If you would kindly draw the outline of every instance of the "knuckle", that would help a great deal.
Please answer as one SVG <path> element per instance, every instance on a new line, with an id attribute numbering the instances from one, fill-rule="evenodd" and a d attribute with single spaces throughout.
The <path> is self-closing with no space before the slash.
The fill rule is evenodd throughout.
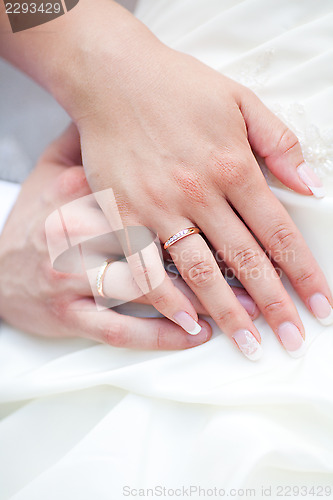
<path id="1" fill-rule="evenodd" d="M 240 144 L 238 153 L 220 155 L 220 157 L 215 159 L 214 166 L 212 173 L 212 177 L 219 188 L 236 191 L 246 189 L 247 195 L 250 197 L 254 195 L 257 191 L 259 182 L 261 188 L 264 189 L 264 179 L 258 175 L 259 168 L 254 159 L 244 147 L 244 146 Z"/>
<path id="2" fill-rule="evenodd" d="M 204 175 L 202 173 L 187 169 L 178 170 L 173 171 L 173 177 L 180 191 L 186 198 L 188 202 L 201 205 L 204 208 L 208 206 L 207 201 L 208 197 L 207 196 L 208 189 L 207 182 Z"/>
<path id="3" fill-rule="evenodd" d="M 221 182 L 228 184 L 237 185 L 243 184 L 246 179 L 245 170 L 246 172 L 246 163 L 244 159 L 241 155 L 237 156 L 236 155 L 232 156 L 224 154 L 214 153 L 213 158 L 212 165 L 214 178 Z"/>
<path id="4" fill-rule="evenodd" d="M 66 238 L 74 238 L 79 241 L 87 236 L 91 231 L 89 230 L 91 222 L 89 212 L 83 213 L 72 213 L 70 206 L 69 209 L 63 211 L 63 231 Z"/>
<path id="5" fill-rule="evenodd" d="M 239 188 L 249 184 L 249 180 L 248 177 L 245 172 L 245 168 L 241 166 L 236 166 L 226 177 L 226 181 L 228 186 L 234 188 L 239 189 Z"/>
<path id="6" fill-rule="evenodd" d="M 279 139 L 276 150 L 280 151 L 284 153 L 296 146 L 299 142 L 297 137 L 289 128 L 285 127 Z"/>
<path id="7" fill-rule="evenodd" d="M 147 281 L 149 274 L 149 270 L 145 263 L 144 265 L 139 259 L 135 259 L 130 261 L 130 266 L 133 277 L 136 281 L 143 281 L 141 280 Z"/>
<path id="8" fill-rule="evenodd" d="M 149 299 L 154 307 L 159 310 L 165 310 L 170 303 L 169 297 L 167 295 L 160 293 L 156 294 L 150 294 L 150 295 Z"/>
<path id="9" fill-rule="evenodd" d="M 130 256 L 127 260 L 129 264 L 131 274 L 137 286 L 144 294 L 149 295 L 150 299 L 154 299 L 158 300 L 159 296 L 165 295 L 168 290 L 167 282 L 167 275 L 164 266 L 159 257 L 155 260 L 155 255 L 151 258 L 147 253 L 141 261 L 140 257 L 136 254 L 135 256 Z"/>
<path id="10" fill-rule="evenodd" d="M 85 173 L 82 167 L 70 167 L 62 173 L 59 177 L 57 181 L 57 186 L 59 196 L 64 197 L 72 197 L 78 195 L 88 194 L 90 191 Z"/>
<path id="11" fill-rule="evenodd" d="M 196 287 L 204 287 L 211 283 L 214 278 L 215 272 L 214 266 L 210 263 L 204 260 L 197 261 L 189 267 L 185 274 L 185 278 L 187 282 L 191 285 L 191 284 Z"/>
<path id="12" fill-rule="evenodd" d="M 158 278 L 158 271 L 155 271 L 145 265 L 139 264 L 132 266 L 131 262 L 131 273 L 135 283 L 135 287 L 139 288 L 143 294 L 147 295 L 151 301 L 155 301 L 156 305 L 158 303 L 163 304 L 163 295 L 160 291 L 160 286 L 159 288 L 160 280 Z"/>
<path id="13" fill-rule="evenodd" d="M 287 310 L 287 301 L 284 299 L 275 299 L 277 300 L 272 300 L 263 305 L 263 313 L 269 315 L 275 315 L 280 314 L 282 310 L 283 311 Z"/>
<path id="14" fill-rule="evenodd" d="M 301 271 L 294 279 L 295 285 L 298 286 L 306 286 L 314 281 L 316 277 L 315 275 L 315 271 L 312 269 L 308 269 Z"/>
<path id="15" fill-rule="evenodd" d="M 132 274 L 133 274 L 134 278 L 141 276 L 144 276 L 148 271 L 147 267 L 146 262 L 142 262 L 139 256 L 140 255 L 133 255 L 129 256 L 128 260 Z"/>
<path id="16" fill-rule="evenodd" d="M 294 244 L 296 239 L 296 235 L 293 230 L 284 225 L 280 225 L 275 228 L 271 234 L 268 239 L 268 248 L 275 252 L 279 251 L 284 252 L 290 249 Z"/>
<path id="17" fill-rule="evenodd" d="M 49 249 L 56 251 L 62 249 L 68 249 L 69 243 L 67 238 L 75 238 L 76 241 L 80 241 L 84 239 L 92 233 L 91 226 L 93 226 L 93 221 L 91 221 L 89 212 L 77 214 L 73 213 L 70 208 L 61 210 L 56 210 L 49 215 L 45 224 L 45 235 Z"/>
<path id="18" fill-rule="evenodd" d="M 160 325 L 157 327 L 156 338 L 156 348 L 158 349 L 162 349 L 162 350 L 169 347 L 170 341 L 170 330 L 164 325 Z"/>
<path id="19" fill-rule="evenodd" d="M 234 254 L 233 261 L 234 259 L 234 264 L 238 272 L 242 273 L 252 271 L 253 269 L 257 269 L 260 263 L 260 252 L 252 248 L 244 248 L 246 249 L 237 250 Z"/>
<path id="20" fill-rule="evenodd" d="M 68 309 L 69 305 L 69 300 L 63 297 L 58 296 L 53 298 L 48 301 L 48 307 L 51 313 L 57 320 L 64 321 L 65 318 L 67 318 Z"/>
<path id="21" fill-rule="evenodd" d="M 128 335 L 125 326 L 120 322 L 114 322 L 110 325 L 104 326 L 101 331 L 101 341 L 106 344 L 111 345 L 115 347 L 125 347 L 128 343 Z"/>
<path id="22" fill-rule="evenodd" d="M 225 310 L 221 310 L 214 314 L 212 314 L 212 316 L 215 322 L 219 325 L 224 325 L 232 323 L 238 315 L 238 313 L 237 309 L 227 309 Z"/>

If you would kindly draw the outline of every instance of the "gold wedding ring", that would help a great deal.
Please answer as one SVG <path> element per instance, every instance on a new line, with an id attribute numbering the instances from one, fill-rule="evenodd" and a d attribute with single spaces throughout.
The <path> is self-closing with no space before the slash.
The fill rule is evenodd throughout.
<path id="1" fill-rule="evenodd" d="M 110 264 L 114 262 L 114 260 L 112 259 L 108 259 L 103 262 L 103 263 L 100 268 L 97 275 L 96 283 L 97 291 L 100 297 L 107 298 L 104 293 L 103 288 L 103 286 L 105 275 Z"/>
<path id="2" fill-rule="evenodd" d="M 190 235 L 200 233 L 200 229 L 196 227 L 190 227 L 182 230 L 176 233 L 169 238 L 164 244 L 164 249 L 166 250 L 167 249 L 180 240 Z"/>

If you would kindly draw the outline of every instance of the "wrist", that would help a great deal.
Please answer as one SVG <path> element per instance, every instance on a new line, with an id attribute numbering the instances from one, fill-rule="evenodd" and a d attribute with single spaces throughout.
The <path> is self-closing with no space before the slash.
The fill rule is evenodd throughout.
<path id="1" fill-rule="evenodd" d="M 100 2 L 97 11 L 89 0 L 87 4 L 83 3 L 84 12 L 79 13 L 71 25 L 67 43 L 69 47 L 64 60 L 60 64 L 56 60 L 49 75 L 48 88 L 77 124 L 82 117 L 100 114 L 101 109 L 105 108 L 105 102 L 115 101 L 125 93 L 126 82 L 130 80 L 135 84 L 135 72 L 139 69 L 141 60 L 148 57 L 154 51 L 154 47 L 159 48 L 164 46 L 146 27 L 124 8 L 109 0 Z M 85 21 L 89 17 L 89 24 Z M 85 29 L 80 28 L 85 24 Z"/>
<path id="2" fill-rule="evenodd" d="M 118 86 L 137 55 L 149 54 L 150 45 L 162 45 L 150 31 L 128 11 L 112 0 L 100 0 L 96 3 L 89 0 L 80 0 L 74 9 L 48 23 L 17 33 L 11 33 L 8 19 L 6 15 L 1 16 L 0 29 L 2 36 L 0 54 L 24 71 L 54 95 L 54 96 L 76 122 L 80 116 L 93 113 L 94 101 L 107 87 L 109 99 L 113 89 Z"/>

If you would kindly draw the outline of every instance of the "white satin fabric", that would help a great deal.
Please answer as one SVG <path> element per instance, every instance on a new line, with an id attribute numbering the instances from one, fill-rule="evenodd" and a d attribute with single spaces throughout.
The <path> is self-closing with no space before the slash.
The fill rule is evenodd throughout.
<path id="1" fill-rule="evenodd" d="M 307 351 L 301 359 L 293 359 L 287 355 L 261 317 L 256 322 L 263 339 L 264 357 L 258 362 L 249 362 L 215 326 L 212 341 L 193 349 L 177 352 L 154 352 L 119 349 L 78 339 L 65 341 L 36 338 L 3 326 L 0 337 L 0 412 L 0 500 L 61 500 L 122 499 L 124 485 L 133 488 L 175 487 L 195 485 L 205 488 L 222 488 L 237 498 L 246 495 L 230 493 L 229 488 L 256 488 L 256 498 L 262 498 L 261 487 L 272 487 L 269 498 L 279 498 L 277 486 L 333 486 L 333 328 L 322 326 L 310 315 L 286 282 L 306 327 Z M 331 194 L 322 200 L 299 196 L 280 187 L 272 187 L 298 225 L 333 286 L 333 191 L 332 186 L 333 32 L 333 0 L 141 0 L 136 13 L 160 38 L 173 47 L 192 54 L 218 70 L 252 87 L 268 106 L 281 115 L 301 138 L 306 158 L 325 180 Z M 152 310 L 137 306 L 137 314 L 153 314 Z M 303 498 L 314 498 L 309 489 L 303 491 Z M 204 496 L 193 492 L 191 498 L 199 499 Z"/>
<path id="2" fill-rule="evenodd" d="M 6 181 L 0 179 L 0 234 L 1 234 L 9 214 L 13 207 L 19 194 L 21 188 L 20 184 Z"/>

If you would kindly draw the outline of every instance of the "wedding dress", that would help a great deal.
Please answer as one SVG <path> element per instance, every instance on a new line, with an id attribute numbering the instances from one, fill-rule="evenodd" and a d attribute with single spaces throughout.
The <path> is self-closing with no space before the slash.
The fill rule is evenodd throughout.
<path id="1" fill-rule="evenodd" d="M 160 497 L 158 487 L 169 489 L 168 496 L 177 496 L 176 488 L 192 486 L 191 499 L 212 495 L 214 488 L 225 490 L 225 496 L 245 497 L 246 488 L 255 488 L 255 498 L 285 496 L 292 486 L 304 487 L 302 497 L 326 496 L 333 485 L 333 327 L 323 327 L 309 314 L 285 279 L 285 284 L 297 306 L 306 329 L 306 351 L 303 357 L 293 360 L 282 348 L 262 317 L 255 321 L 261 334 L 264 356 L 257 362 L 249 362 L 215 326 L 212 341 L 190 350 L 156 352 L 119 349 L 81 339 L 51 340 L 31 336 L 2 325 L 0 340 L 0 500 L 73 500 L 118 500 L 129 495 L 154 498 Z M 322 177 L 328 192 L 326 198 L 320 200 L 296 194 L 282 187 L 268 175 L 268 181 L 299 227 L 333 288 L 333 0 L 140 0 L 135 14 L 167 44 L 181 51 L 189 53 L 221 72 L 248 86 L 298 134 L 307 160 Z M 154 314 L 150 308 L 136 305 L 138 315 Z M 155 493 L 139 489 L 156 488 Z M 233 493 L 232 488 L 244 490 Z"/>

